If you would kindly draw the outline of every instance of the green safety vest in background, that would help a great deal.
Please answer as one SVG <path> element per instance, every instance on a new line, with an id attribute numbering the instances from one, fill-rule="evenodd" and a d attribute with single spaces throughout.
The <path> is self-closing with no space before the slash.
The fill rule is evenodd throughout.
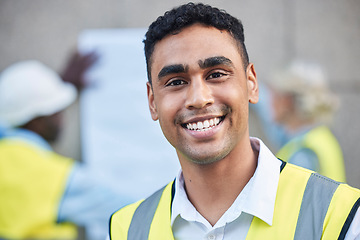
<path id="1" fill-rule="evenodd" d="M 38 147 L 20 140 L 2 138 L 0 141 L 0 239 L 76 239 L 77 235 L 77 231 L 74 225 L 67 223 L 57 223 L 58 210 L 61 199 L 64 192 L 68 176 L 73 165 L 73 160 L 61 156 L 53 152 Z"/>
<path id="2" fill-rule="evenodd" d="M 344 161 L 341 149 L 338 142 L 335 137 L 329 129 L 325 126 L 321 126 L 311 130 L 303 136 L 295 138 L 291 140 L 280 149 L 280 151 L 275 155 L 282 160 L 287 161 L 291 159 L 292 155 L 302 149 L 309 149 L 313 151 L 318 158 L 319 162 L 319 168 L 318 172 L 322 175 L 330 178 L 340 182 L 346 182 L 346 177 L 345 170 Z"/>
<path id="3" fill-rule="evenodd" d="M 360 190 L 353 188 L 346 184 L 337 182 L 328 178 L 326 178 L 312 171 L 285 162 L 282 166 L 276 198 L 273 221 L 272 227 L 260 219 L 255 216 L 252 222 L 247 235 L 246 240 L 279 240 L 283 239 L 308 240 L 323 240 L 344 239 L 350 225 L 360 203 Z M 127 206 L 114 213 L 110 222 L 110 234 L 111 240 L 169 240 L 174 239 L 171 226 L 171 205 L 175 190 L 172 182 L 143 201 L 138 202 Z"/>

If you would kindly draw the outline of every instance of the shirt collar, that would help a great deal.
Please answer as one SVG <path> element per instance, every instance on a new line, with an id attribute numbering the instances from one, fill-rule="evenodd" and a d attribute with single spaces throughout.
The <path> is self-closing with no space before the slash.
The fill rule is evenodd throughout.
<path id="1" fill-rule="evenodd" d="M 261 219 L 268 224 L 272 225 L 273 214 L 274 210 L 277 187 L 278 185 L 281 161 L 277 159 L 260 139 L 256 138 L 250 138 L 253 147 L 255 147 L 259 152 L 257 168 L 253 176 L 234 202 L 232 206 L 228 210 L 219 221 L 223 221 L 223 224 L 233 221 L 240 216 L 241 212 L 245 212 Z M 175 183 L 176 190 L 172 206 L 171 224 L 173 224 L 177 217 L 181 217 L 189 221 L 195 221 L 204 222 L 204 218 L 198 212 L 188 199 L 184 187 L 184 181 L 181 169 Z"/>
<path id="2" fill-rule="evenodd" d="M 280 172 L 281 161 L 277 159 L 267 147 L 260 139 L 252 138 L 251 140 L 254 146 L 258 146 L 259 150 L 258 165 L 253 177 L 253 182 L 252 191 L 250 191 L 248 200 L 244 207 L 244 211 L 265 221 L 267 224 L 272 225 L 273 214 L 275 205 L 276 194 L 279 180 Z"/>

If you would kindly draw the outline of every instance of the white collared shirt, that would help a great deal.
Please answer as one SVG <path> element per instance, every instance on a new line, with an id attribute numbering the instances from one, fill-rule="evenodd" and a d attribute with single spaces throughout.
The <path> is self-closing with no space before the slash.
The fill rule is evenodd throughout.
<path id="1" fill-rule="evenodd" d="M 188 199 L 184 187 L 184 180 L 181 170 L 176 180 L 176 190 L 173 202 L 171 221 L 173 233 L 176 240 L 198 240 L 202 239 L 217 240 L 230 240 L 234 239 L 241 240 L 246 238 L 253 216 L 258 217 L 268 224 L 272 225 L 273 214 L 278 183 L 281 163 L 271 152 L 261 140 L 256 138 L 251 138 L 252 145 L 257 146 L 259 152 L 258 163 L 255 173 L 231 206 L 218 221 L 213 227 L 195 208 Z M 358 210 L 346 236 L 345 240 L 360 240 L 360 215 Z"/>

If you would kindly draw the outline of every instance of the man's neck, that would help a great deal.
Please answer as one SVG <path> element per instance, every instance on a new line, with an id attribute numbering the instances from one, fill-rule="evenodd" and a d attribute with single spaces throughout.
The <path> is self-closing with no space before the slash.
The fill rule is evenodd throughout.
<path id="1" fill-rule="evenodd" d="M 253 175 L 257 165 L 258 152 L 253 149 L 250 144 L 244 148 L 238 150 L 234 149 L 226 158 L 211 164 L 205 165 L 199 165 L 186 161 L 186 164 L 182 164 L 184 178 L 185 188 L 188 197 L 190 201 L 201 215 L 208 220 L 213 227 L 216 223 L 232 204 Z"/>

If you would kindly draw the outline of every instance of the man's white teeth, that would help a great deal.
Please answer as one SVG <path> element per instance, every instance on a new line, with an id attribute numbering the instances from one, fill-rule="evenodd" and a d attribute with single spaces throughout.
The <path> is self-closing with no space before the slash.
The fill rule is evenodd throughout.
<path id="1" fill-rule="evenodd" d="M 200 131 L 204 131 L 212 128 L 218 124 L 219 124 L 220 120 L 219 118 L 212 118 L 214 119 L 207 120 L 200 122 L 200 121 L 196 123 L 188 123 L 187 125 L 187 129 L 192 130 Z"/>
<path id="2" fill-rule="evenodd" d="M 209 124 L 210 126 L 214 125 L 214 120 L 212 119 L 210 119 Z"/>
<path id="3" fill-rule="evenodd" d="M 208 120 L 204 121 L 204 125 L 203 123 L 204 127 L 204 128 L 208 128 L 210 125 L 209 121 Z"/>

